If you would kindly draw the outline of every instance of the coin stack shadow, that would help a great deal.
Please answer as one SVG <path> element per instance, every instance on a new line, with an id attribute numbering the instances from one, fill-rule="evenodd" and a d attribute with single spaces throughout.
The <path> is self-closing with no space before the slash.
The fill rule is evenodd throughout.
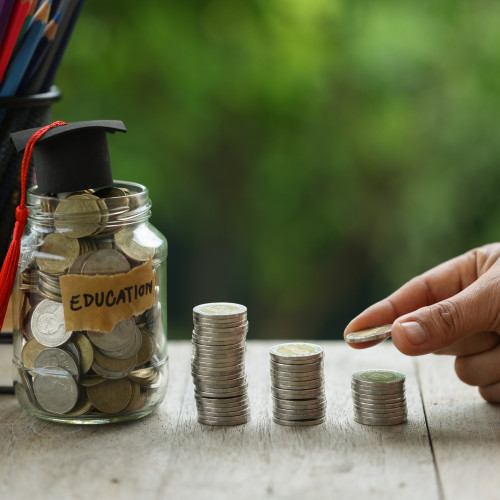
<path id="1" fill-rule="evenodd" d="M 407 418 L 407 408 L 405 396 L 405 375 L 391 370 L 364 370 L 353 374 L 351 383 L 354 413 L 354 420 L 360 424 L 369 425 L 396 425 L 406 422 Z"/>
<path id="2" fill-rule="evenodd" d="M 313 344 L 300 343 L 279 344 L 270 350 L 271 389 L 273 400 L 273 421 L 278 424 L 288 426 L 311 426 L 323 423 L 326 418 L 326 400 L 324 388 L 324 353 L 321 347 Z M 290 355 L 289 353 L 298 350 L 302 351 L 310 347 L 309 353 L 301 355 Z M 279 354 L 284 351 L 289 354 Z"/>
<path id="3" fill-rule="evenodd" d="M 195 388 L 195 396 L 199 422 L 208 425 L 220 426 L 239 425 L 248 422 L 250 418 L 250 409 L 247 391 L 248 384 L 246 379 L 245 366 L 246 336 L 248 329 L 247 312 L 246 307 L 237 304 L 225 303 L 202 304 L 193 309 L 194 330 L 192 336 L 193 349 L 191 363 L 192 375 Z M 214 310 L 220 314 L 212 314 Z"/>

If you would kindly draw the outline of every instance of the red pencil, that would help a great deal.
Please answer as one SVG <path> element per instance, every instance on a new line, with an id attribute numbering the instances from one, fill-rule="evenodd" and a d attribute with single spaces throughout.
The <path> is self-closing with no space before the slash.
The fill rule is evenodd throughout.
<path id="1" fill-rule="evenodd" d="M 5 72 L 11 56 L 17 40 L 30 6 L 30 0 L 18 0 L 15 6 L 0 50 L 0 84 L 3 79 Z"/>

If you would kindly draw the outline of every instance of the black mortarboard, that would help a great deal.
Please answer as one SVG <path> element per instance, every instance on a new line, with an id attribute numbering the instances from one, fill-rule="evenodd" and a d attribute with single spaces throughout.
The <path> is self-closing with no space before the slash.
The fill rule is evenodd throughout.
<path id="1" fill-rule="evenodd" d="M 113 120 L 95 120 L 69 123 L 49 130 L 37 141 L 33 151 L 33 159 L 39 191 L 46 194 L 74 191 L 104 186 L 112 184 L 113 180 L 109 155 L 106 133 L 115 131 L 126 132 L 124 122 Z M 10 136 L 18 152 L 23 151 L 31 137 L 39 128 L 34 128 L 12 133 Z"/>

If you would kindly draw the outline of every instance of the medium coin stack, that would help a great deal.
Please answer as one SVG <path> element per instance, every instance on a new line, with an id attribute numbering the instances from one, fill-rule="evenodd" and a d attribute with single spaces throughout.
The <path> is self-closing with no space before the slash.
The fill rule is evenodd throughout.
<path id="1" fill-rule="evenodd" d="M 208 425 L 237 425 L 246 423 L 250 418 L 250 410 L 247 389 L 248 385 L 245 372 L 246 335 L 248 331 L 247 308 L 241 305 L 232 303 L 219 302 L 199 305 L 193 309 L 193 315 L 194 327 L 192 335 L 193 350 L 192 357 L 192 375 L 195 387 L 195 396 L 199 422 Z"/>
<path id="2" fill-rule="evenodd" d="M 308 343 L 285 343 L 273 347 L 270 352 L 271 387 L 273 399 L 273 419 L 275 423 L 287 426 L 311 426 L 323 423 L 326 418 L 326 399 L 324 389 L 323 361 L 324 357 L 323 349 L 319 346 Z"/>
<path id="3" fill-rule="evenodd" d="M 360 424 L 371 425 L 394 425 L 404 423 L 407 419 L 407 409 L 405 395 L 405 375 L 398 372 L 389 370 L 376 369 L 360 371 L 353 374 L 351 386 L 354 409 L 354 420 Z"/>

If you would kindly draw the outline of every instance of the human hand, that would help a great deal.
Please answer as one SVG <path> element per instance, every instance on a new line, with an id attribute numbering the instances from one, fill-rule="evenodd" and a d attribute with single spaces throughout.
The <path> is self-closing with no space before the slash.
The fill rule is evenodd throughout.
<path id="1" fill-rule="evenodd" d="M 456 355 L 455 369 L 459 378 L 467 384 L 477 386 L 482 397 L 489 402 L 500 403 L 500 242 L 475 249 L 442 264 L 411 280 L 387 298 L 371 306 L 350 322 L 346 328 L 344 334 L 368 328 L 392 323 L 392 339 L 395 346 L 403 353 L 409 355 L 420 355 L 430 353 Z M 348 344 L 355 348 L 369 347 L 379 342 Z"/>

